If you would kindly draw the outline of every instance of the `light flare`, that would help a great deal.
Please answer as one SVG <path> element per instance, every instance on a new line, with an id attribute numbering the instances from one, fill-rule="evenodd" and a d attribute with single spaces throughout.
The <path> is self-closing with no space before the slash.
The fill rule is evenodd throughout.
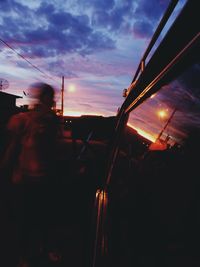
<path id="1" fill-rule="evenodd" d="M 158 116 L 163 119 L 164 118 L 168 117 L 167 116 L 167 111 L 165 110 L 159 110 L 158 112 Z"/>
<path id="2" fill-rule="evenodd" d="M 76 86 L 74 84 L 70 84 L 68 87 L 68 92 L 73 93 L 76 91 Z"/>
<path id="3" fill-rule="evenodd" d="M 127 125 L 132 128 L 138 132 L 138 134 L 151 141 L 151 142 L 155 142 L 156 138 L 156 137 L 151 134 L 150 133 L 143 130 L 134 126 L 129 123 Z"/>
<path id="4" fill-rule="evenodd" d="M 103 116 L 102 114 L 89 112 L 81 111 L 68 110 L 64 110 L 64 116 L 72 116 L 77 117 L 85 115 L 94 116 Z"/>

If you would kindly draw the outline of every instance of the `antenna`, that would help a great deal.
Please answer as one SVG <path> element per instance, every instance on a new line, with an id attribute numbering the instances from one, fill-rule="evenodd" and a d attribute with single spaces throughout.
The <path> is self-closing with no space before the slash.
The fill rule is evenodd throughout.
<path id="1" fill-rule="evenodd" d="M 7 89 L 9 87 L 9 83 L 6 79 L 2 78 L 0 78 L 0 91 L 4 90 L 2 89 Z"/>

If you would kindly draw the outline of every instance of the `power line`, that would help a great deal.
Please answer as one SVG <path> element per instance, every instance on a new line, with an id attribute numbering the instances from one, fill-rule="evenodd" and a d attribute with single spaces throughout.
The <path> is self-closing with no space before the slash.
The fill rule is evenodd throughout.
<path id="1" fill-rule="evenodd" d="M 41 73 L 47 77 L 57 82 L 56 80 L 41 70 L 36 66 L 33 64 L 27 59 L 22 55 L 19 53 L 12 47 L 6 42 L 0 38 L 0 41 L 10 49 L 16 53 L 17 55 L 23 59 L 28 63 L 34 68 Z"/>

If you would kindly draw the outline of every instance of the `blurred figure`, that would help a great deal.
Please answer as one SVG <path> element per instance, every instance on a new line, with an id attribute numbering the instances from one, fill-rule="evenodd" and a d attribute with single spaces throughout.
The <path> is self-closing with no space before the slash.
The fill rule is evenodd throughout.
<path id="1" fill-rule="evenodd" d="M 28 112 L 20 113 L 12 116 L 7 126 L 7 129 L 9 137 L 9 143 L 2 161 L 2 165 L 6 168 L 12 169 L 11 179 L 13 183 L 39 182 L 44 182 L 51 173 L 52 175 L 52 169 L 55 157 L 55 147 L 58 134 L 59 124 L 58 118 L 52 110 L 52 108 L 54 101 L 54 90 L 50 85 L 42 83 L 31 85 L 31 89 L 36 92 L 37 102 L 34 109 Z"/>
<path id="2" fill-rule="evenodd" d="M 1 161 L 1 169 L 6 179 L 10 179 L 10 193 L 9 197 L 10 205 L 10 210 L 9 219 L 13 220 L 14 229 L 16 229 L 14 236 L 18 237 L 11 242 L 14 244 L 13 258 L 18 256 L 22 257 L 22 262 L 17 266 L 29 266 L 25 259 L 31 260 L 36 259 L 44 246 L 45 240 L 47 233 L 50 210 L 50 200 L 53 186 L 50 186 L 54 180 L 55 174 L 56 148 L 59 132 L 60 131 L 58 118 L 52 109 L 54 102 L 54 90 L 50 85 L 43 83 L 38 83 L 31 86 L 30 88 L 36 95 L 37 102 L 32 110 L 26 112 L 13 115 L 10 119 L 7 126 L 8 142 L 5 152 Z M 10 256 L 13 253 L 9 251 Z"/>

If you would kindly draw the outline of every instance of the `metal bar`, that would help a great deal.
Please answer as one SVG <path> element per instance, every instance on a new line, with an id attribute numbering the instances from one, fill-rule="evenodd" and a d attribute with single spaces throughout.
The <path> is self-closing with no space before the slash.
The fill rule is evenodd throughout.
<path id="1" fill-rule="evenodd" d="M 157 138 L 155 139 L 158 140 L 161 138 L 161 137 L 163 133 L 169 124 L 174 115 L 177 110 L 177 108 L 174 108 L 173 112 L 172 113 L 164 126 L 160 132 Z"/>
<path id="2" fill-rule="evenodd" d="M 189 48 L 192 47 L 193 44 L 198 41 L 198 38 L 200 38 L 200 33 L 198 33 L 181 51 L 174 57 L 172 61 L 168 63 L 166 67 L 157 75 L 151 83 L 147 86 L 146 87 L 133 102 L 126 108 L 125 113 L 129 113 L 133 108 L 138 101 L 160 80 L 166 75 L 166 74 L 178 61 Z"/>
<path id="3" fill-rule="evenodd" d="M 148 46 L 141 60 L 137 69 L 134 77 L 131 83 L 135 82 L 136 79 L 141 69 L 142 63 L 143 61 L 144 63 L 148 55 L 158 38 L 165 25 L 173 11 L 179 0 L 172 0 L 169 5 L 159 24 Z"/>

